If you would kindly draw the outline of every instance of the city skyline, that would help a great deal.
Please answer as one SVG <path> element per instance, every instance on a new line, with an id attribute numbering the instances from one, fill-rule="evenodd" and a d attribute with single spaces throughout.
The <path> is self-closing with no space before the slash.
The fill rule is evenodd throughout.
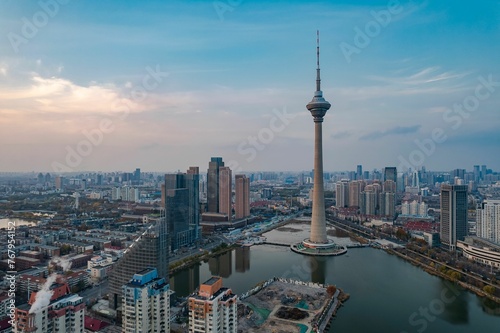
<path id="1" fill-rule="evenodd" d="M 494 171 L 500 169 L 500 157 L 492 152 L 500 138 L 497 129 L 500 117 L 495 108 L 500 100 L 500 68 L 495 56 L 500 49 L 500 5 L 478 2 L 474 7 L 452 2 L 387 1 L 365 2 L 355 6 L 344 1 L 332 3 L 296 1 L 290 2 L 195 2 L 195 6 L 180 2 L 136 4 L 131 2 L 89 3 L 47 0 L 39 2 L 3 2 L 0 6 L 3 41 L 0 45 L 0 138 L 2 142 L 1 171 L 42 171 L 47 172 L 133 170 L 138 164 L 146 171 L 183 170 L 186 165 L 204 166 L 211 156 L 222 156 L 233 172 L 264 170 L 311 170 L 314 131 L 306 126 L 309 115 L 304 103 L 314 91 L 312 66 L 317 28 L 322 32 L 322 69 L 325 74 L 323 89 L 335 109 L 327 118 L 329 125 L 324 128 L 324 167 L 325 171 L 354 170 L 361 160 L 365 171 L 378 167 L 411 165 L 434 170 L 470 169 L 474 164 L 485 164 Z"/>

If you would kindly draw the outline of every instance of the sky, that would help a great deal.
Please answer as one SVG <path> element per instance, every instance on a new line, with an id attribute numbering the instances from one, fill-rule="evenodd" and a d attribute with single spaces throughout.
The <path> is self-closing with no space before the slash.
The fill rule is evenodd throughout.
<path id="1" fill-rule="evenodd" d="M 59 173 L 69 171 L 131 171 L 138 167 L 145 171 L 182 171 L 193 165 L 206 169 L 211 156 L 221 156 L 234 171 L 297 171 L 313 169 L 314 123 L 306 105 L 314 95 L 316 70 L 316 30 L 320 31 L 322 91 L 332 106 L 323 119 L 324 171 L 354 170 L 361 163 L 366 171 L 396 165 L 400 171 L 408 168 L 447 171 L 457 168 L 471 169 L 476 163 L 500 170 L 500 2 L 479 0 L 474 2 L 405 0 L 377 1 L 267 1 L 233 0 L 211 1 L 156 1 L 0 0 L 0 171 L 36 171 Z"/>

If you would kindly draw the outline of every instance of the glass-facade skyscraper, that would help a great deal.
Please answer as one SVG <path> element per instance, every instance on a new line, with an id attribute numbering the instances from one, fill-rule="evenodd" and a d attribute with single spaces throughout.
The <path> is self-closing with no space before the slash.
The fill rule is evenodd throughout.
<path id="1" fill-rule="evenodd" d="M 450 250 L 455 250 L 457 240 L 463 240 L 467 234 L 468 206 L 467 194 L 468 188 L 466 185 L 457 185 L 441 184 L 441 216 L 440 233 L 441 243 Z"/>

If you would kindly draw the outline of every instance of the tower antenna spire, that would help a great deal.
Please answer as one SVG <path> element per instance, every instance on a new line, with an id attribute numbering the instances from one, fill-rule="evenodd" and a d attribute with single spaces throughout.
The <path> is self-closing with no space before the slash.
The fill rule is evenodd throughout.
<path id="1" fill-rule="evenodd" d="M 319 30 L 317 30 L 317 70 L 316 87 L 316 91 L 321 91 L 320 85 L 321 81 L 320 76 L 320 43 L 319 34 Z"/>

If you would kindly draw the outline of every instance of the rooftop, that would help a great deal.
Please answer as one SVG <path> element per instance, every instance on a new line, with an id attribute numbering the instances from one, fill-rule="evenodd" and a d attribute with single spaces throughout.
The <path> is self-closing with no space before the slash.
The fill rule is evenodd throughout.
<path id="1" fill-rule="evenodd" d="M 136 275 L 145 275 L 152 272 L 156 270 L 156 268 L 153 268 L 149 267 L 147 268 L 146 268 L 136 273 Z"/>
<path id="2" fill-rule="evenodd" d="M 89 316 L 85 316 L 85 329 L 95 332 L 99 331 L 110 325 L 110 324 L 106 322 Z"/>
<path id="3" fill-rule="evenodd" d="M 202 284 L 206 285 L 212 285 L 214 284 L 222 278 L 220 277 L 214 277 L 216 276 L 210 278 L 205 282 Z"/>

